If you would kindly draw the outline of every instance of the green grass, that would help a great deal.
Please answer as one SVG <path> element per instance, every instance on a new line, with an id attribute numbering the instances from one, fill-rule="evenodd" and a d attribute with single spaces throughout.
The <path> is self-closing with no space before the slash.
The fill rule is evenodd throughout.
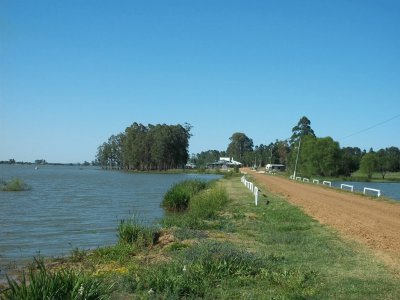
<path id="1" fill-rule="evenodd" d="M 133 244 L 138 247 L 148 247 L 153 245 L 157 240 L 159 233 L 159 229 L 153 226 L 144 225 L 144 222 L 136 216 L 134 214 L 130 219 L 126 220 L 121 220 L 117 230 L 118 234 L 118 238 L 120 243 L 124 243 Z"/>
<path id="2" fill-rule="evenodd" d="M 107 286 L 100 280 L 72 270 L 64 269 L 51 272 L 46 268 L 42 260 L 37 259 L 35 268 L 30 270 L 28 276 L 23 275 L 21 282 L 8 278 L 9 287 L 0 297 L 0 299 L 11 300 L 59 299 L 108 299 L 112 289 L 111 285 Z"/>
<path id="3" fill-rule="evenodd" d="M 400 182 L 400 172 L 387 172 L 384 179 L 382 179 L 382 175 L 378 172 L 374 172 L 372 175 L 371 181 L 384 182 Z M 367 174 L 365 174 L 359 171 L 352 173 L 352 177 L 346 179 L 352 180 L 365 181 L 370 181 L 368 178 Z"/>
<path id="4" fill-rule="evenodd" d="M 30 186 L 25 183 L 20 179 L 19 178 L 15 178 L 7 182 L 8 181 L 0 181 L 0 190 L 5 191 L 24 191 L 29 190 L 32 188 Z"/>
<path id="5" fill-rule="evenodd" d="M 374 257 L 365 247 L 342 238 L 334 230 L 322 225 L 305 214 L 299 209 L 289 204 L 282 198 L 268 194 L 269 205 L 262 199 L 259 206 L 255 208 L 253 196 L 247 191 L 247 196 L 243 197 L 243 186 L 239 183 L 232 181 L 227 181 L 223 184 L 228 186 L 229 195 L 231 200 L 229 210 L 232 214 L 228 217 L 235 222 L 237 230 L 235 237 L 238 243 L 255 251 L 269 253 L 278 257 L 282 257 L 281 265 L 300 270 L 303 268 L 311 270 L 316 275 L 314 290 L 312 297 L 319 299 L 396 299 L 400 298 L 399 278 L 381 262 Z"/>
<path id="6" fill-rule="evenodd" d="M 188 229 L 203 229 L 208 228 L 211 226 L 218 226 L 215 221 L 218 213 L 226 203 L 228 200 L 228 196 L 225 190 L 219 187 L 214 187 L 210 189 L 199 191 L 194 195 L 192 196 L 186 212 L 176 212 L 167 214 L 161 222 L 166 228 L 177 227 Z"/>
<path id="7" fill-rule="evenodd" d="M 254 290 L 259 285 L 272 287 L 273 291 L 271 295 L 282 298 L 289 296 L 302 298 L 312 294 L 315 275 L 311 272 L 300 272 L 295 269 L 282 268 L 274 256 L 264 257 L 239 248 L 231 243 L 206 242 L 192 247 L 177 255 L 171 262 L 148 266 L 137 276 L 132 276 L 131 286 L 133 291 L 142 296 L 150 293 L 163 299 L 195 299 L 199 298 L 212 299 L 224 298 L 229 299 L 242 299 L 241 295 L 246 295 L 250 286 Z M 264 293 L 252 294 L 262 298 Z"/>
<path id="8" fill-rule="evenodd" d="M 164 197 L 162 204 L 164 208 L 168 211 L 183 211 L 187 209 L 189 205 L 191 198 L 200 191 L 206 189 L 208 185 L 208 183 L 204 181 L 198 180 L 188 180 L 181 182 L 174 185 L 168 190 Z"/>

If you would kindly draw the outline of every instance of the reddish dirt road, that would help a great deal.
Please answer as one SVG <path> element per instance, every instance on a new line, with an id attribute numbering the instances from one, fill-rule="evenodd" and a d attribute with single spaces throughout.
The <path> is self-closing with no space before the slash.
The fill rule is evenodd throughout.
<path id="1" fill-rule="evenodd" d="M 291 203 L 302 208 L 310 216 L 322 223 L 333 227 L 346 236 L 356 240 L 366 245 L 383 259 L 387 263 L 396 268 L 400 267 L 400 203 L 392 203 L 385 201 L 379 201 L 358 195 L 339 191 L 311 184 L 307 184 L 289 180 L 281 177 L 256 173 L 249 169 L 245 168 L 241 172 L 246 172 L 250 175 L 267 190 L 274 194 L 278 194 L 284 196 Z"/>

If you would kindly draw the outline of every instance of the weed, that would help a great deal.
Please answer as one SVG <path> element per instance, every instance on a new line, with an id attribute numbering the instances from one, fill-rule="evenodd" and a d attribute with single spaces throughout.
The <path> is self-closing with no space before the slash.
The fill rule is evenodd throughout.
<path id="1" fill-rule="evenodd" d="M 119 242 L 133 244 L 139 247 L 146 247 L 151 246 L 155 244 L 157 240 L 159 235 L 159 231 L 157 228 L 145 225 L 143 223 L 140 219 L 133 215 L 130 219 L 126 220 L 121 220 L 118 229 L 118 234 Z"/>
<path id="2" fill-rule="evenodd" d="M 213 225 L 208 222 L 208 221 L 216 219 L 218 213 L 227 202 L 228 198 L 226 191 L 222 188 L 217 187 L 213 187 L 210 189 L 201 191 L 194 195 L 193 195 L 188 208 L 185 212 L 180 212 L 170 213 L 163 218 L 162 225 L 166 227 L 177 227 L 191 229 L 206 229 Z"/>
<path id="3" fill-rule="evenodd" d="M 112 286 L 106 287 L 101 280 L 89 277 L 81 273 L 76 273 L 71 270 L 60 270 L 53 272 L 48 271 L 41 259 L 35 259 L 36 269 L 30 269 L 29 272 L 28 277 L 24 274 L 20 283 L 7 277 L 9 287 L 3 294 L 2 299 L 6 300 L 17 299 L 103 299 L 108 299 L 112 288 Z"/>
<path id="4" fill-rule="evenodd" d="M 200 191 L 206 189 L 208 185 L 208 183 L 204 181 L 196 180 L 187 180 L 174 185 L 170 188 L 165 195 L 162 204 L 165 209 L 169 211 L 183 211 L 187 209 L 191 198 Z"/>

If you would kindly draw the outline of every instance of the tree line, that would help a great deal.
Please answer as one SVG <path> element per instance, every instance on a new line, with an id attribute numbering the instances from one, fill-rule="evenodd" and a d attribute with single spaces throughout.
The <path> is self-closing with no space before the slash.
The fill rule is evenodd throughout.
<path id="1" fill-rule="evenodd" d="M 383 179 L 388 172 L 400 172 L 400 149 L 393 146 L 375 151 L 371 148 L 368 152 L 357 147 L 345 147 L 341 148 L 338 142 L 329 137 L 317 137 L 314 131 L 311 127 L 311 121 L 304 115 L 292 129 L 292 134 L 290 138 L 285 140 L 278 140 L 268 145 L 261 144 L 254 146 L 253 140 L 243 133 L 237 132 L 231 136 L 227 149 L 223 151 L 213 150 L 204 151 L 198 154 L 193 154 L 190 161 L 200 166 L 204 166 L 208 163 L 217 160 L 222 156 L 227 156 L 232 157 L 247 166 L 264 166 L 269 163 L 276 164 L 284 164 L 289 172 L 293 173 L 295 167 L 297 173 L 303 176 L 342 176 L 349 177 L 355 171 L 360 170 L 370 178 L 373 172 L 380 172 Z"/>
<path id="2" fill-rule="evenodd" d="M 96 163 L 104 168 L 117 169 L 142 170 L 163 170 L 177 168 L 182 168 L 187 162 L 189 157 L 188 152 L 189 140 L 191 136 L 190 131 L 192 126 L 186 123 L 183 125 L 178 124 L 174 125 L 159 124 L 155 125 L 150 124 L 146 126 L 142 124 L 134 122 L 131 126 L 127 127 L 124 132 L 111 136 L 108 140 L 98 147 L 96 158 Z"/>

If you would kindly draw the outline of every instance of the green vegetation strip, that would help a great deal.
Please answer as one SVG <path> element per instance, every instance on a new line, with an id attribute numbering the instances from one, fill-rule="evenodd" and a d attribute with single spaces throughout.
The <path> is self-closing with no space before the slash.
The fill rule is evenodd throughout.
<path id="1" fill-rule="evenodd" d="M 16 178 L 9 181 L 6 181 L 0 180 L 0 190 L 3 191 L 24 191 L 29 190 L 32 188 L 30 186 L 25 183 L 20 179 L 18 178 Z"/>
<path id="2" fill-rule="evenodd" d="M 211 184 L 192 193 L 185 209 L 167 213 L 158 227 L 149 227 L 136 218 L 121 222 L 118 228 L 119 242 L 114 246 L 106 247 L 90 252 L 74 250 L 70 258 L 46 274 L 56 274 L 65 267 L 67 274 L 76 274 L 94 280 L 90 285 L 99 289 L 89 289 L 96 299 L 102 298 L 123 299 L 332 299 L 400 299 L 400 280 L 380 262 L 359 245 L 342 239 L 336 232 L 320 224 L 281 198 L 267 194 L 267 198 L 261 199 L 258 207 L 254 206 L 253 196 L 240 182 L 240 178 L 233 176 Z M 18 284 L 11 282 L 12 289 L 3 293 L 3 299 L 16 299 L 12 293 L 19 289 Z M 77 281 L 73 290 L 78 291 L 82 281 Z M 27 296 L 17 299 L 32 299 Z M 70 299 L 82 299 L 75 296 Z"/>

